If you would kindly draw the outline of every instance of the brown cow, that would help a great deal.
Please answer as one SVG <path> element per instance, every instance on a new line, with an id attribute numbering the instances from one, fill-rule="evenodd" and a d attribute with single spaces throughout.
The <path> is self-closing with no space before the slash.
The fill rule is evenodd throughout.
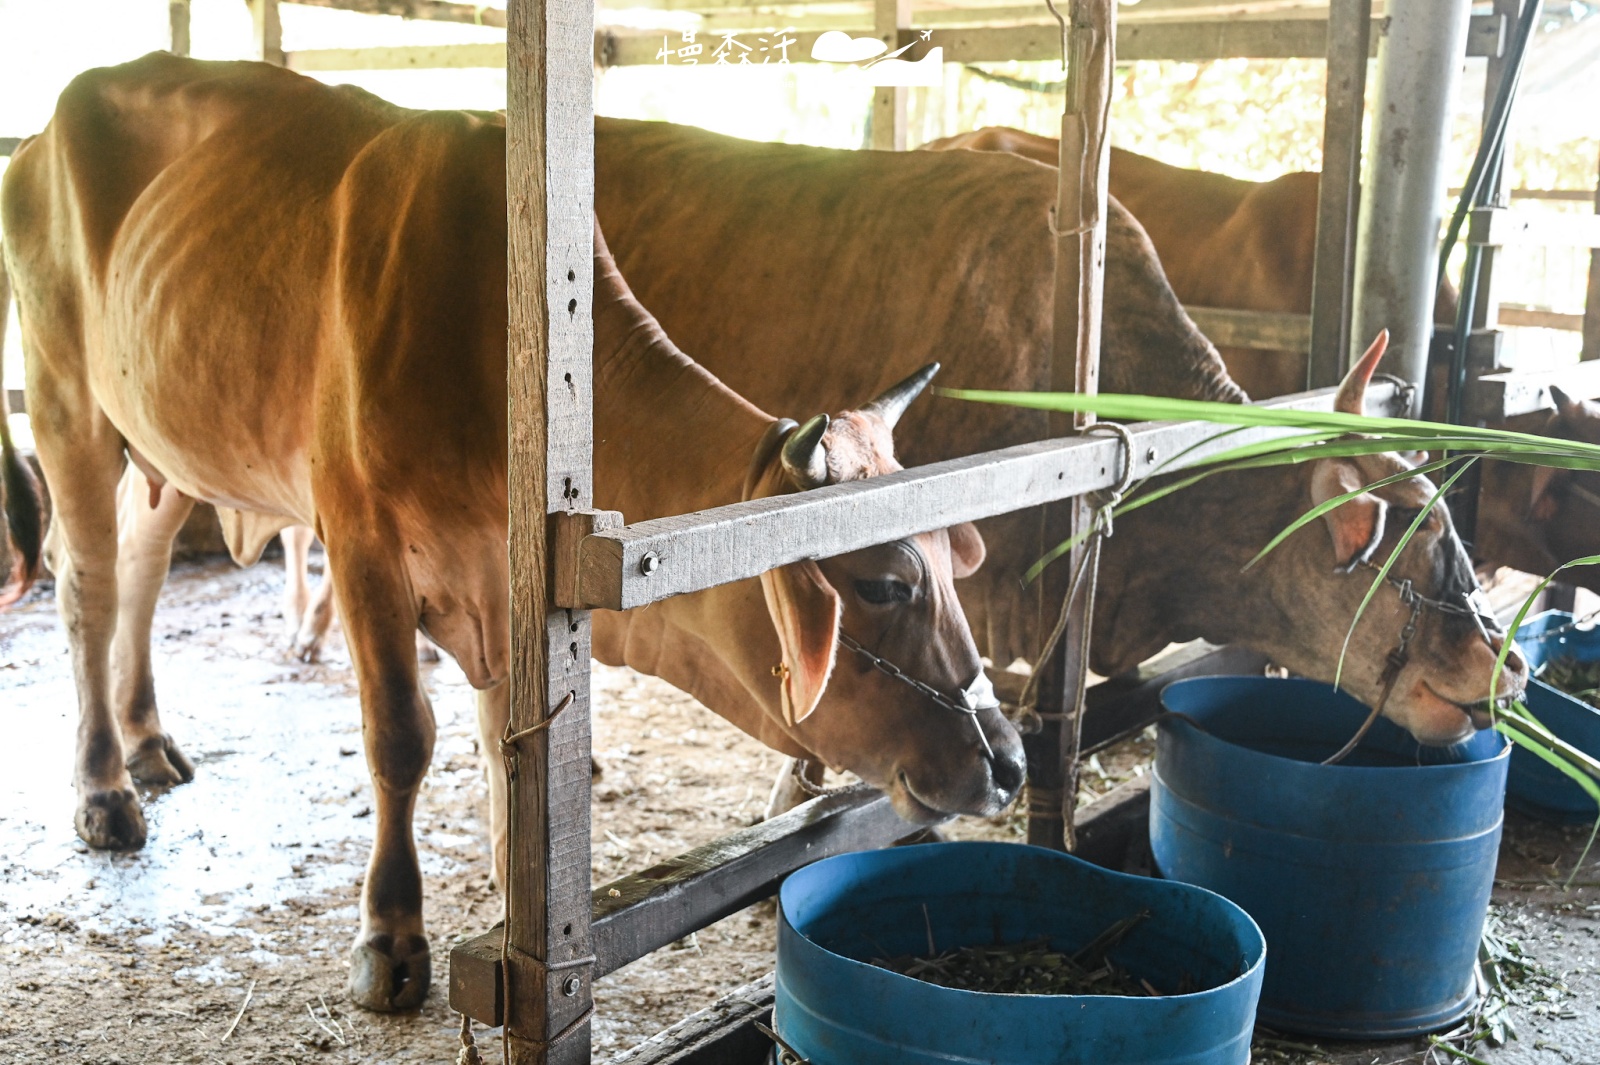
<path id="1" fill-rule="evenodd" d="M 0 609 L 15 602 L 41 573 L 46 509 L 43 491 L 30 466 L 15 448 L 9 424 L 8 394 L 0 380 L 0 514 L 4 515 L 5 527 L 0 538 Z M 3 256 L 0 256 L 0 339 L 5 335 L 11 297 L 11 290 Z"/>
<path id="2" fill-rule="evenodd" d="M 139 846 L 145 827 L 126 759 L 146 754 L 183 774 L 156 716 L 117 702 L 111 658 L 124 566 L 117 533 L 117 484 L 130 458 L 157 492 L 132 522 L 136 556 L 162 547 L 191 498 L 218 504 L 234 557 L 249 562 L 269 537 L 292 522 L 316 528 L 327 548 L 359 687 L 378 821 L 349 979 L 352 998 L 371 1009 L 410 1008 L 423 1000 L 431 973 L 410 815 L 432 749 L 433 714 L 417 676 L 413 634 L 419 625 L 454 657 L 477 689 L 486 750 L 505 724 L 508 635 L 505 129 L 499 115 L 410 111 L 265 64 L 203 63 L 160 54 L 75 78 L 45 132 L 17 153 L 0 186 L 6 257 L 20 302 L 33 430 L 55 505 L 50 558 L 75 665 L 81 714 L 76 771 L 79 833 L 95 847 Z M 919 821 L 1003 808 L 1022 782 L 1021 741 L 981 692 L 981 664 L 950 582 L 980 564 L 982 541 L 963 525 L 675 599 L 632 613 L 595 615 L 595 656 L 663 676 L 783 753 L 819 757 L 888 790 L 900 811 Z M 926 373 L 859 408 L 797 427 L 764 414 L 681 354 L 628 291 L 596 236 L 595 249 L 596 501 L 638 520 L 897 470 L 889 429 Z M 944 709 L 858 660 L 834 661 L 844 630 L 937 688 L 975 696 L 971 717 Z"/>
<path id="3" fill-rule="evenodd" d="M 1179 168 L 1123 149 L 1111 148 L 1109 192 L 1139 220 L 1155 248 L 1172 288 L 1185 305 L 1305 314 L 1311 309 L 1320 174 L 1295 171 L 1266 182 L 1253 182 L 1204 171 Z M 1253 397 L 1264 398 L 1301 391 L 1306 387 L 1306 359 L 1303 352 L 1223 347 L 1220 351 L 1231 377 Z M 929 142 L 922 147 L 933 150 L 959 149 L 1013 153 L 1052 166 L 1058 165 L 1059 141 L 1008 127 L 989 127 Z M 1452 285 L 1442 285 L 1436 307 L 1437 321 L 1452 324 L 1457 300 Z"/>
<path id="4" fill-rule="evenodd" d="M 945 365 L 948 385 L 1036 391 L 1048 387 L 1054 248 L 1046 220 L 1057 191 L 1055 170 L 1010 154 L 852 152 L 747 142 L 681 126 L 603 119 L 596 122 L 597 208 L 622 268 L 667 329 L 728 383 L 763 403 L 823 403 L 873 387 L 936 355 Z M 1385 554 L 1430 491 L 1421 478 L 1400 482 L 1334 511 L 1247 571 L 1243 565 L 1276 533 L 1319 500 L 1405 466 L 1389 456 L 1221 475 L 1122 520 L 1106 549 L 1094 629 L 1093 669 L 1106 676 L 1128 669 L 1170 643 L 1198 638 L 1253 646 L 1299 674 L 1331 681 L 1348 626 L 1373 577 L 1363 561 Z M 1343 676 L 1351 692 L 1371 704 L 1381 700 L 1383 665 L 1414 613 L 1419 627 L 1385 713 L 1426 743 L 1455 743 L 1488 718 L 1469 712 L 1485 697 L 1500 636 L 1466 607 L 1477 586 L 1447 514 L 1440 511 L 1396 563 L 1392 574 L 1448 608 L 1415 607 L 1394 584 L 1380 590 L 1355 631 Z M 1214 350 L 1183 313 L 1147 240 L 1130 214 L 1112 201 L 1108 222 L 1102 386 L 1107 391 L 1243 400 Z M 962 585 L 962 599 L 988 656 L 998 663 L 1036 656 L 1043 633 L 1021 573 L 1065 532 L 1023 512 L 984 523 L 990 563 Z M 910 412 L 897 439 L 909 461 L 928 462 L 1048 437 L 1048 419 L 1034 412 L 947 401 Z M 1358 409 L 1365 382 L 1355 371 L 1341 396 L 1341 409 Z M 1501 694 L 1519 689 L 1526 673 L 1515 655 Z"/>

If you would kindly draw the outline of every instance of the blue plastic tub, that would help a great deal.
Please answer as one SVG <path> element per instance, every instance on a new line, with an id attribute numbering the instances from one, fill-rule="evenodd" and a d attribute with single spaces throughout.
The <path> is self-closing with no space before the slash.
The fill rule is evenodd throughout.
<path id="1" fill-rule="evenodd" d="M 826 858 L 792 875 L 781 888 L 774 1028 L 813 1065 L 910 1065 L 959 1062 L 992 1065 L 1244 1065 L 1248 1060 L 1265 947 L 1260 931 L 1241 909 L 1210 891 L 1111 872 L 1066 855 L 1020 844 L 950 842 Z M 930 933 L 938 951 L 1047 937 L 1055 950 L 1079 949 L 1111 924 L 1145 908 L 1152 914 L 1111 952 L 1112 958 L 1165 992 L 1176 988 L 1186 974 L 1204 991 L 1164 997 L 1001 995 L 954 990 L 923 982 L 870 964 L 870 959 L 926 953 Z"/>
<path id="2" fill-rule="evenodd" d="M 1596 803 L 1577 784 L 1536 755 L 1519 747 L 1512 752 L 1507 789 L 1507 805 L 1528 815 L 1559 823 L 1593 822 L 1597 814 Z M 1524 702 L 1539 721 L 1561 738 L 1592 755 L 1600 756 L 1600 710 L 1537 679 L 1530 683 Z M 1568 655 L 1582 662 L 1600 659 L 1600 629 L 1554 632 L 1571 623 L 1572 614 L 1551 610 L 1526 621 L 1516 634 L 1518 643 L 1534 672 L 1551 659 Z"/>
<path id="3" fill-rule="evenodd" d="M 1260 677 L 1206 677 L 1175 682 L 1162 693 L 1166 707 L 1196 720 L 1201 728 L 1171 717 L 1161 723 L 1152 787 L 1151 844 L 1157 867 L 1166 877 L 1210 888 L 1238 903 L 1258 921 L 1271 951 L 1258 1014 L 1262 1023 L 1281 1030 L 1345 1038 L 1384 1038 L 1414 1034 L 1451 1024 L 1469 1012 L 1475 1001 L 1474 962 L 1492 887 L 1501 828 L 1509 744 L 1490 730 L 1450 750 L 1422 748 L 1399 728 L 1381 719 L 1346 762 L 1332 767 L 1315 764 L 1340 749 L 1368 715 L 1366 706 L 1320 682 Z"/>

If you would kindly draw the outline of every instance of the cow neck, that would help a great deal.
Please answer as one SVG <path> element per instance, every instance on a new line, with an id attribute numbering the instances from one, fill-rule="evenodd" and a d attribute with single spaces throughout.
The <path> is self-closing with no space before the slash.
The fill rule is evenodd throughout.
<path id="1" fill-rule="evenodd" d="M 621 510 L 629 522 L 667 516 L 740 501 L 749 456 L 775 420 L 735 393 L 674 345 L 651 314 L 635 299 L 609 256 L 597 256 L 594 301 L 596 422 L 601 428 L 627 425 L 627 434 L 604 430 L 596 449 L 596 486 L 606 494 L 605 506 Z"/>

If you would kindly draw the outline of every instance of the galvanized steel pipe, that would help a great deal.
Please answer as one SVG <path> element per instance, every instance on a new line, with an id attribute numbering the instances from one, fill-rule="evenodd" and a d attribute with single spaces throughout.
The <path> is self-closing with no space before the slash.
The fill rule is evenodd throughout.
<path id="1" fill-rule="evenodd" d="M 1444 185 L 1443 162 L 1458 75 L 1463 64 L 1471 0 L 1387 0 L 1387 30 L 1379 44 L 1375 118 L 1366 153 L 1358 229 L 1351 357 L 1383 329 L 1390 330 L 1389 353 L 1382 368 L 1418 385 L 1424 381 L 1431 334 Z"/>

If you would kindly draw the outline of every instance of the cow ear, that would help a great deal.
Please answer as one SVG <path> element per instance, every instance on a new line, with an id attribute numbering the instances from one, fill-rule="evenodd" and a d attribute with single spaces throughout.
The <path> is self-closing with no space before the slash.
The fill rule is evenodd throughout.
<path id="1" fill-rule="evenodd" d="M 953 526 L 947 530 L 950 544 L 953 576 L 958 579 L 970 576 L 980 568 L 986 557 L 986 547 L 981 535 L 972 523 L 968 522 Z"/>
<path id="2" fill-rule="evenodd" d="M 1532 485 L 1529 514 L 1530 518 L 1535 521 L 1544 522 L 1551 520 L 1555 516 L 1559 503 L 1553 488 L 1558 469 L 1542 466 L 1534 466 L 1532 473 Z"/>
<path id="3" fill-rule="evenodd" d="M 1337 568 L 1347 571 L 1370 558 L 1383 538 L 1387 506 L 1381 499 L 1370 493 L 1364 493 L 1335 508 L 1323 516 L 1332 538 Z M 1311 489 L 1314 502 L 1319 504 L 1360 488 L 1364 482 L 1358 467 L 1344 460 L 1328 459 L 1316 463 L 1312 475 Z"/>
<path id="4" fill-rule="evenodd" d="M 842 600 L 815 562 L 804 561 L 763 573 L 760 579 L 768 609 L 778 633 L 782 659 L 774 671 L 780 685 L 784 718 L 789 725 L 798 724 L 814 711 L 825 690 L 836 660 Z"/>

